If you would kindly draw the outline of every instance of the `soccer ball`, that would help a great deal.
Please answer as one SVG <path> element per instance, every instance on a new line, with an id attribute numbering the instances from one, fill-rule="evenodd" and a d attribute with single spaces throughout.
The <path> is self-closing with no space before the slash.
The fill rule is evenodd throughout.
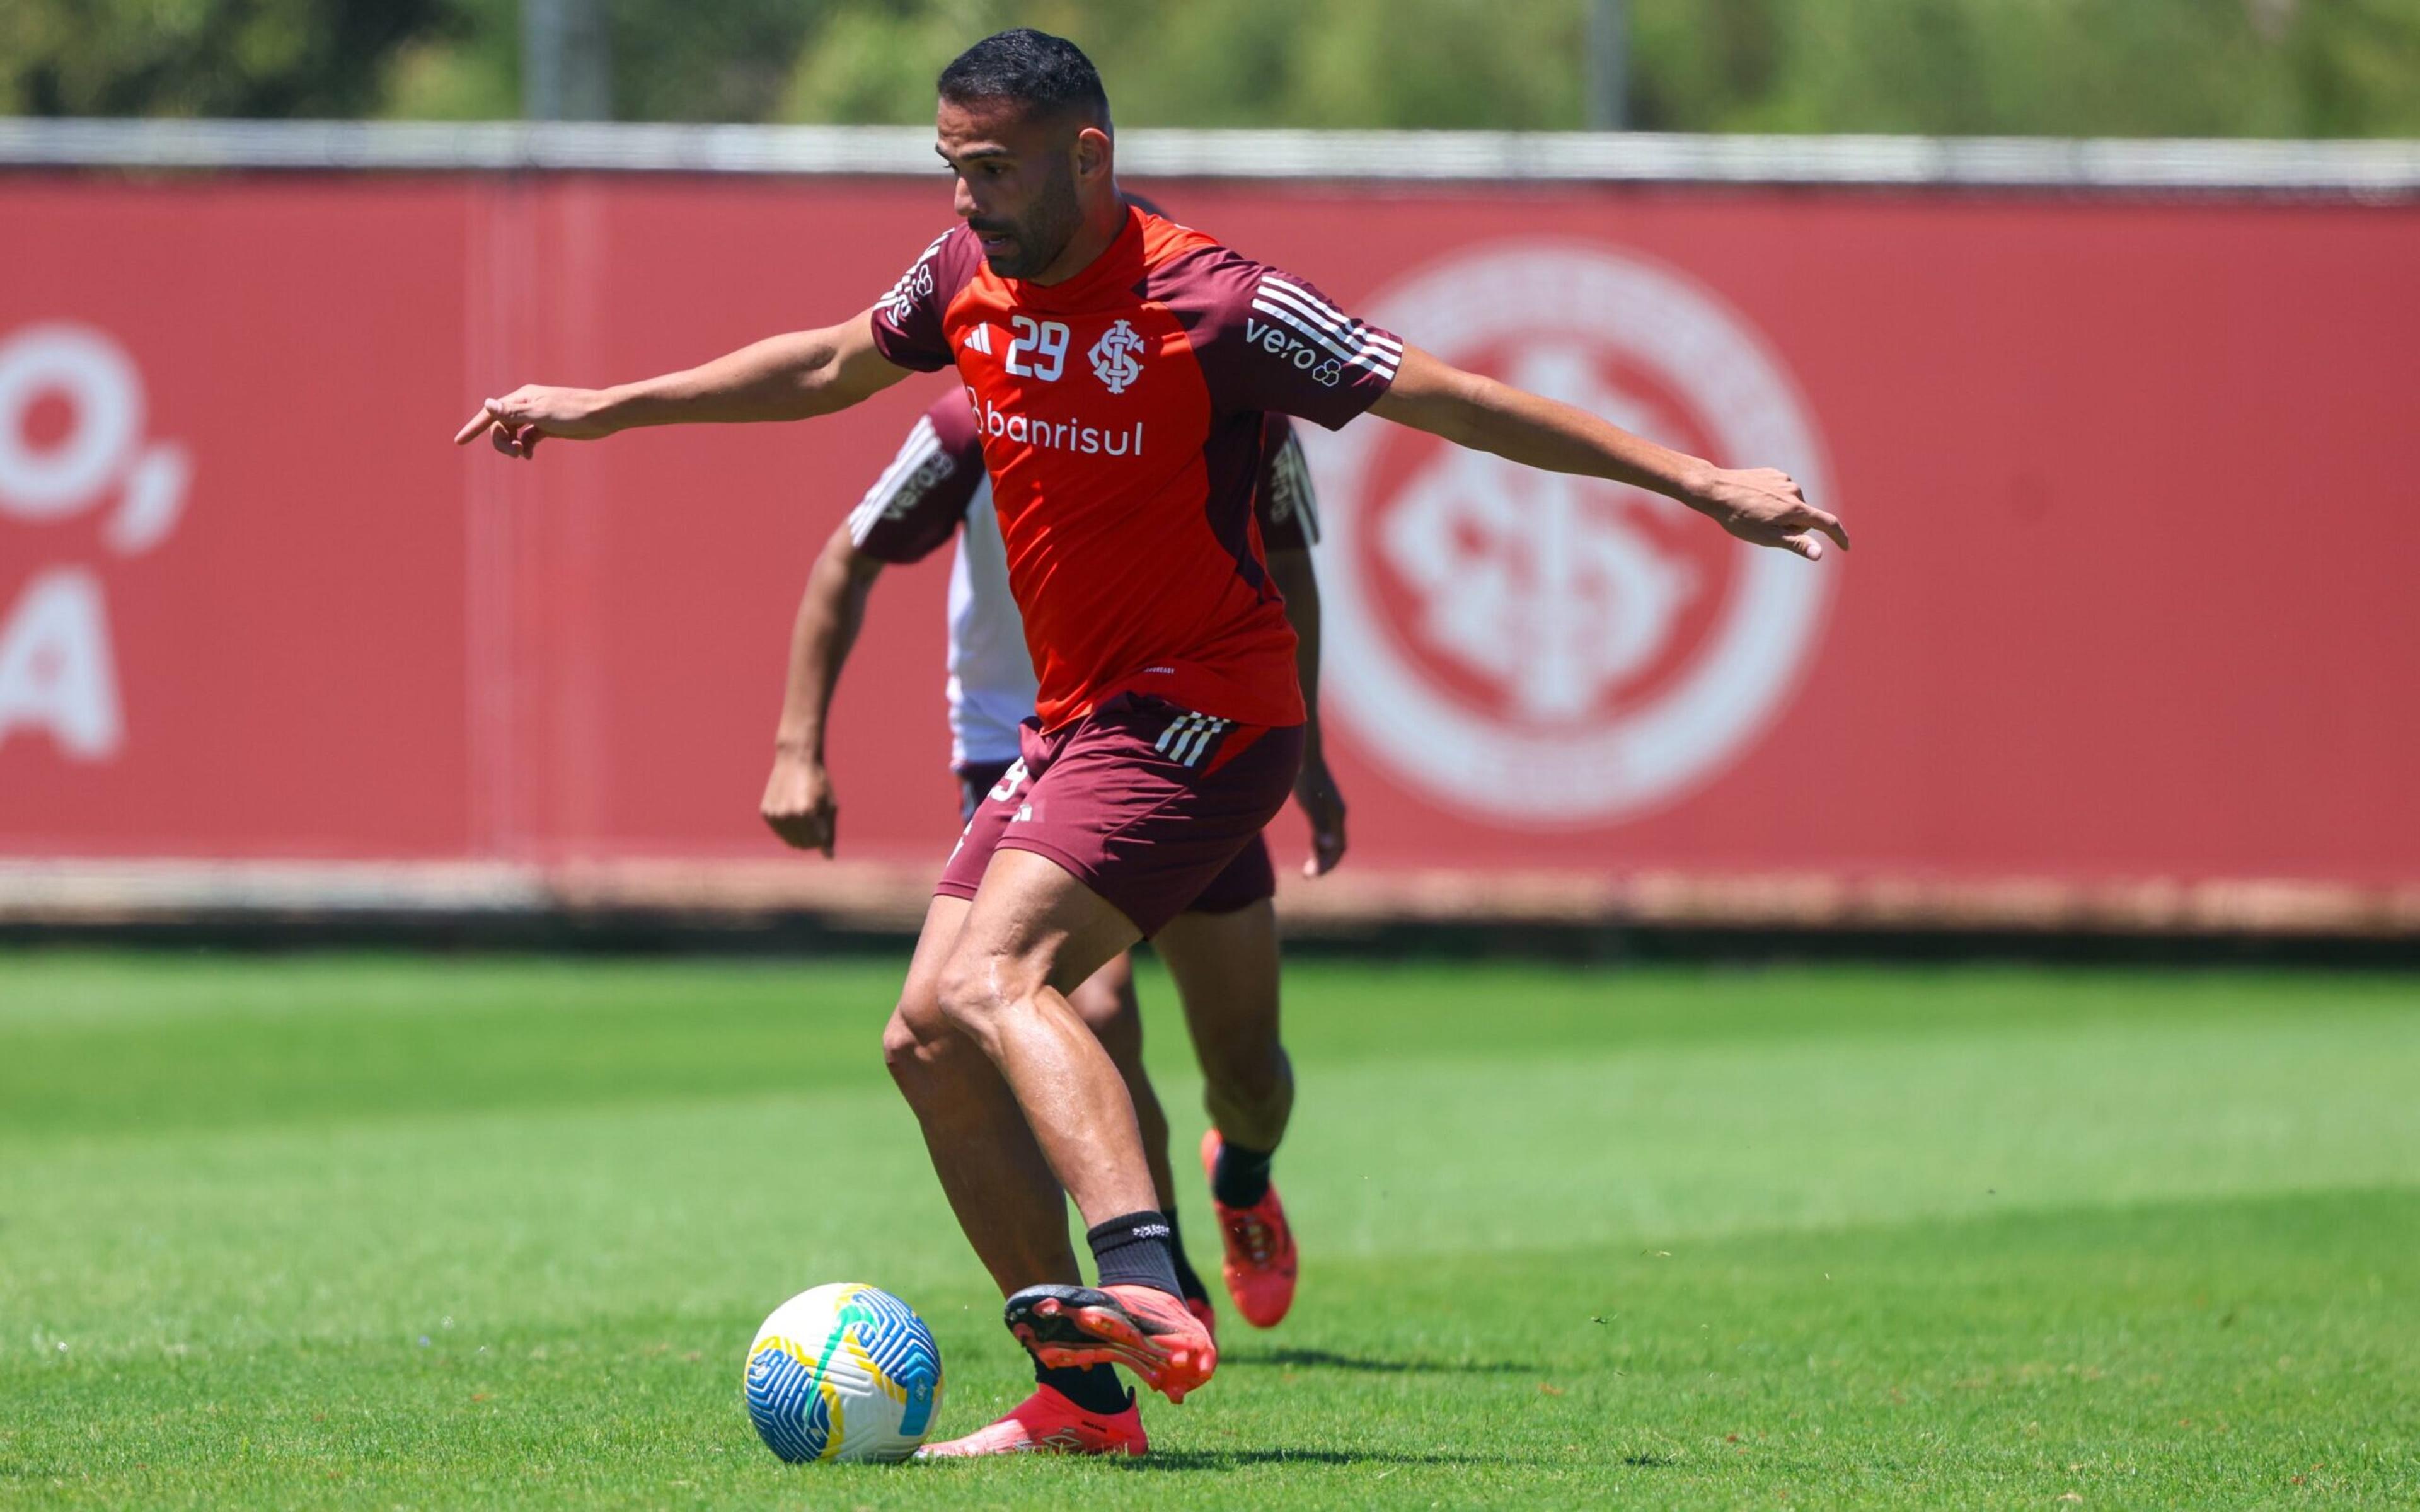
<path id="1" fill-rule="evenodd" d="M 927 1435 L 941 1399 L 943 1383 L 939 1354 L 926 1324 L 905 1302 L 878 1288 L 861 1284 L 830 1284 L 796 1295 L 767 1317 L 749 1350 L 744 1376 L 746 1403 L 757 1431 L 775 1455 L 791 1463 L 834 1460 L 895 1461 L 910 1456 Z"/>

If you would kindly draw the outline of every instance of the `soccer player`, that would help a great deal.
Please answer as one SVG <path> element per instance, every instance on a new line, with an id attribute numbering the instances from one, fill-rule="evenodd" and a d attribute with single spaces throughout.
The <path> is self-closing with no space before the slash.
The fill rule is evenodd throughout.
<path id="1" fill-rule="evenodd" d="M 1459 369 L 1346 314 L 1312 285 L 1120 200 L 1109 107 L 1095 69 L 1072 42 L 1020 28 L 984 39 L 953 61 L 939 79 L 938 150 L 953 170 L 958 224 L 936 238 L 874 308 L 831 327 L 773 336 L 694 368 L 605 390 L 527 385 L 487 402 L 456 436 L 527 459 L 546 438 L 595 439 L 649 424 L 801 420 L 850 407 L 914 372 L 954 366 L 973 406 L 1040 692 L 1018 762 L 985 798 L 943 872 L 883 1044 L 949 1196 L 980 1253 L 1019 1252 L 1003 1319 L 1046 1369 L 1121 1365 L 1174 1402 L 1212 1379 L 1216 1344 L 1183 1304 L 1131 1102 L 1116 1065 L 1064 996 L 1114 955 L 1160 931 L 1255 838 L 1286 799 L 1301 762 L 1304 715 L 1293 640 L 1251 529 L 1250 486 L 1264 411 L 1339 427 L 1365 412 L 1531 467 L 1622 482 L 1669 496 L 1742 539 L 1815 559 L 1848 537 L 1783 471 L 1726 469 L 1634 435 L 1587 412 Z M 1073 1448 L 1132 1453 L 1140 1428 L 1070 1420 L 1047 1435 Z M 1063 1191 L 1084 1215 L 1098 1284 L 1083 1288 L 1064 1236 Z"/>
<path id="2" fill-rule="evenodd" d="M 823 750 L 830 702 L 884 566 L 917 562 L 955 539 L 949 592 L 948 705 L 962 823 L 1008 772 L 1038 689 L 1005 567 L 1004 548 L 970 405 L 954 388 L 924 413 L 861 502 L 831 534 L 813 567 L 793 625 L 775 758 L 760 807 L 768 825 L 791 846 L 832 854 L 838 816 Z M 1200 1055 L 1214 1127 L 1202 1145 L 1223 1245 L 1225 1284 L 1241 1315 L 1257 1327 L 1274 1327 L 1291 1305 L 1296 1279 L 1295 1243 L 1267 1170 L 1292 1108 L 1293 1076 L 1278 1037 L 1279 964 L 1273 910 L 1274 871 L 1265 841 L 1254 841 L 1158 937 Z M 1317 714 L 1318 595 L 1309 548 L 1317 542 L 1316 505 L 1299 444 L 1282 415 L 1266 417 L 1253 511 L 1267 564 L 1297 635 L 1306 708 L 1306 754 L 1295 794 L 1311 824 L 1314 850 L 1305 874 L 1329 871 L 1344 852 L 1344 807 L 1322 754 Z M 1208 1294 L 1187 1260 L 1177 1227 L 1167 1121 L 1140 1058 L 1141 1028 L 1129 960 L 1122 953 L 1066 996 L 1117 1062 L 1132 1097 L 1184 1299 L 1207 1327 L 1213 1322 Z M 1117 1414 L 1125 1394 L 1095 1376 L 1112 1394 L 1072 1407 Z"/>

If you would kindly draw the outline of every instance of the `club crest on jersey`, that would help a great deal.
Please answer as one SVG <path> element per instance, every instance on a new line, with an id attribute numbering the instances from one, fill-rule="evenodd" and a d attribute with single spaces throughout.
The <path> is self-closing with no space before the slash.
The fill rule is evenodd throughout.
<path id="1" fill-rule="evenodd" d="M 1140 359 L 1148 343 L 1122 317 L 1115 321 L 1087 354 L 1097 378 L 1111 393 L 1122 393 L 1139 378 L 1140 370 Z"/>

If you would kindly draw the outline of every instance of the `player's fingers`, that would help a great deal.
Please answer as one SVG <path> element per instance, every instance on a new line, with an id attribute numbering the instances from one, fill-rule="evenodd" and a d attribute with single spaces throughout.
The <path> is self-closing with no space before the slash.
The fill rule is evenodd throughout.
<path id="1" fill-rule="evenodd" d="M 508 424 L 499 422 L 491 426 L 489 434 L 491 442 L 495 450 L 507 456 L 520 455 L 520 449 L 514 437 L 513 430 Z"/>
<path id="2" fill-rule="evenodd" d="M 1844 528 L 1838 517 L 1825 511 L 1809 506 L 1807 513 L 1813 525 L 1844 550 L 1849 548 L 1850 543 Z"/>
<path id="3" fill-rule="evenodd" d="M 1824 551 L 1821 538 L 1809 532 L 1795 532 L 1783 535 L 1781 543 L 1786 548 L 1810 561 L 1820 561 Z"/>
<path id="4" fill-rule="evenodd" d="M 533 455 L 538 441 L 544 438 L 544 434 L 534 422 L 515 427 L 514 438 L 525 457 Z"/>
<path id="5" fill-rule="evenodd" d="M 490 409 L 484 408 L 459 429 L 454 440 L 457 446 L 466 444 L 487 431 L 494 424 L 496 417 Z"/>

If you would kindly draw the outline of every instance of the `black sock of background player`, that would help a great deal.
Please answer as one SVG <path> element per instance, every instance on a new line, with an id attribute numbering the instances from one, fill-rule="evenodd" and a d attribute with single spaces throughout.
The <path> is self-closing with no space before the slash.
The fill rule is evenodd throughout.
<path id="1" fill-rule="evenodd" d="M 1170 1228 L 1170 1245 L 1173 1266 L 1179 1285 L 1179 1295 L 1188 1301 L 1209 1301 L 1209 1295 L 1199 1276 L 1190 1264 L 1184 1248 L 1177 1214 L 1173 1210 L 1161 1210 Z"/>
<path id="2" fill-rule="evenodd" d="M 1172 1227 L 1157 1210 L 1143 1210 L 1110 1220 L 1089 1229 L 1086 1237 L 1095 1260 L 1099 1286 L 1136 1285 L 1153 1288 L 1172 1296 L 1182 1297 L 1171 1257 Z"/>
<path id="3" fill-rule="evenodd" d="M 1249 1208 L 1260 1202 L 1266 1194 L 1270 1183 L 1269 1171 L 1274 1152 L 1255 1151 L 1222 1140 L 1211 1180 L 1213 1195 L 1219 1203 L 1230 1208 Z"/>
<path id="4" fill-rule="evenodd" d="M 1082 1411 L 1109 1416 L 1124 1412 L 1130 1403 L 1131 1394 L 1120 1381 L 1114 1368 L 1105 1365 L 1071 1367 L 1047 1367 L 1035 1362 L 1035 1381 L 1060 1392 Z"/>

